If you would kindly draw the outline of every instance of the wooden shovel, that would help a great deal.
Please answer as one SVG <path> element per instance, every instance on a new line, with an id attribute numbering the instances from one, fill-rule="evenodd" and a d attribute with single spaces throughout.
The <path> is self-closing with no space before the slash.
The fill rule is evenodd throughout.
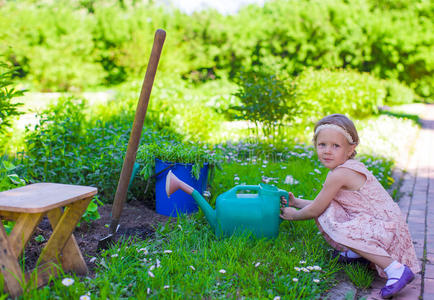
<path id="1" fill-rule="evenodd" d="M 162 49 L 166 36 L 166 32 L 159 28 L 155 33 L 153 46 L 142 87 L 134 121 L 128 144 L 127 149 L 115 196 L 112 208 L 111 218 L 112 217 L 109 229 L 109 235 L 98 242 L 98 249 L 106 249 L 113 241 L 118 228 L 119 228 L 119 220 L 127 194 L 129 183 L 134 165 L 142 131 L 145 117 L 154 80 Z"/>

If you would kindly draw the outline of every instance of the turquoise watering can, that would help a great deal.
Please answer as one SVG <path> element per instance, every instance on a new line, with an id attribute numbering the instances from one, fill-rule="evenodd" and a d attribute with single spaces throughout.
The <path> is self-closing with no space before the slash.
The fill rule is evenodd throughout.
<path id="1" fill-rule="evenodd" d="M 191 195 L 204 213 L 205 217 L 217 236 L 228 236 L 249 233 L 258 238 L 274 238 L 278 236 L 280 224 L 282 220 L 280 217 L 280 201 L 282 196 L 288 201 L 288 192 L 273 186 L 265 184 L 253 185 L 238 185 L 222 194 L 217 197 L 215 211 L 209 204 L 200 193 L 187 184 L 180 180 L 169 170 L 166 180 L 166 192 L 168 197 L 179 189 Z"/>

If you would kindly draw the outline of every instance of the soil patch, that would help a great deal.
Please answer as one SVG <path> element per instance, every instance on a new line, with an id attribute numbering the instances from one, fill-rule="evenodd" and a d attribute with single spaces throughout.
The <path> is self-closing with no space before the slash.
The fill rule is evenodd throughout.
<path id="1" fill-rule="evenodd" d="M 153 236 L 155 229 L 159 224 L 166 223 L 171 218 L 159 214 L 145 206 L 144 202 L 134 201 L 125 203 L 120 220 L 120 226 L 117 234 L 114 240 L 116 242 L 121 238 L 134 237 L 140 239 L 145 239 Z M 89 276 L 93 276 L 95 266 L 89 259 L 98 255 L 98 241 L 109 234 L 108 226 L 111 221 L 111 216 L 112 204 L 107 204 L 98 208 L 101 218 L 91 223 L 86 223 L 82 222 L 81 226 L 76 228 L 74 235 L 89 269 Z M 25 267 L 27 271 L 33 269 L 43 247 L 48 240 L 52 232 L 51 226 L 47 218 L 45 217 L 36 229 L 25 250 Z M 42 236 L 45 240 L 38 243 L 38 236 Z"/>

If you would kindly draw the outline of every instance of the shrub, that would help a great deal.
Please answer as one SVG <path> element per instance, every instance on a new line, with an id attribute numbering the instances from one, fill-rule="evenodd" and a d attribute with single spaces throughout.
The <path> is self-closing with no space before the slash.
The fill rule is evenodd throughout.
<path id="1" fill-rule="evenodd" d="M 32 82 L 36 88 L 55 90 L 80 89 L 101 84 L 117 84 L 132 78 L 140 77 L 144 72 L 154 33 L 157 28 L 165 28 L 168 33 L 162 58 L 159 67 L 159 72 L 176 76 L 198 84 L 222 77 L 234 78 L 241 69 L 253 67 L 285 70 L 292 76 L 298 76 L 305 67 L 324 68 L 346 68 L 370 73 L 382 79 L 395 79 L 404 83 L 425 99 L 433 98 L 433 66 L 431 56 L 434 44 L 432 31 L 434 16 L 431 2 L 420 0 L 346 1 L 342 0 L 304 1 L 267 1 L 264 6 L 250 5 L 241 9 L 238 14 L 225 16 L 213 10 L 206 10 L 198 14 L 186 15 L 176 9 L 156 5 L 151 1 L 141 3 L 134 1 L 121 5 L 124 1 L 82 1 L 65 4 L 64 0 L 39 3 L 29 0 L 7 1 L 0 9 L 3 17 L 0 21 L 0 53 L 20 69 L 19 77 Z"/>
<path id="2" fill-rule="evenodd" d="M 14 188 L 25 185 L 26 181 L 22 178 L 21 178 L 15 173 L 14 172 L 16 168 L 16 166 L 5 157 L 0 157 L 0 191 L 8 190 Z"/>
<path id="3" fill-rule="evenodd" d="M 19 69 L 18 77 L 24 77 L 36 88 L 47 91 L 81 90 L 85 87 L 99 84 L 104 76 L 104 71 L 99 63 L 94 58 L 94 39 L 92 35 L 92 30 L 94 22 L 89 16 L 79 11 L 74 11 L 69 7 L 61 5 L 51 5 L 44 4 L 36 6 L 31 4 L 27 6 L 23 3 L 12 3 L 1 8 L 4 22 L 0 21 L 0 39 L 5 42 L 0 45 L 0 54 L 4 54 L 7 59 Z"/>
<path id="4" fill-rule="evenodd" d="M 304 72 L 296 79 L 297 89 L 297 102 L 303 100 L 309 107 L 306 116 L 307 122 L 313 122 L 326 115 L 334 113 L 340 113 L 347 114 L 349 117 L 360 118 L 366 117 L 378 111 L 378 106 L 383 105 L 386 94 L 384 83 L 376 78 L 365 73 L 359 73 L 355 71 L 339 70 L 334 71 L 328 70 L 323 70 L 317 71 L 309 69 Z"/>
<path id="5" fill-rule="evenodd" d="M 86 115 L 87 105 L 84 100 L 69 97 L 59 99 L 58 103 L 50 106 L 38 115 L 39 123 L 33 128 L 27 128 L 25 136 L 25 143 L 26 147 L 20 155 L 18 170 L 19 174 L 34 182 L 44 181 L 94 186 L 98 187 L 98 195 L 102 202 L 111 202 L 115 193 L 127 146 L 134 115 L 128 110 L 121 114 L 115 115 L 110 115 L 113 111 L 99 114 L 96 107 L 92 112 L 92 116 L 99 115 L 101 118 L 88 120 Z M 145 127 L 141 139 L 142 143 L 147 143 L 151 141 L 170 140 L 180 140 L 179 136 L 168 130 L 155 131 L 152 127 Z M 113 102 L 105 106 L 108 108 L 119 105 Z"/>
<path id="6" fill-rule="evenodd" d="M 387 80 L 385 81 L 385 85 L 387 92 L 387 94 L 385 100 L 385 104 L 389 105 L 393 105 L 408 104 L 413 103 L 416 98 L 416 96 L 413 90 L 405 85 L 401 83 L 397 80 Z"/>
<path id="7" fill-rule="evenodd" d="M 4 63 L 0 62 L 0 139 L 7 131 L 12 125 L 11 121 L 12 121 L 14 117 L 18 116 L 23 113 L 17 110 L 23 103 L 13 103 L 12 99 L 23 95 L 24 91 L 19 91 L 15 90 L 12 86 L 11 76 L 14 74 L 15 70 L 10 68 Z M 0 149 L 2 151 L 3 143 L 0 144 Z"/>
<path id="8" fill-rule="evenodd" d="M 230 106 L 229 109 L 233 111 L 234 118 L 254 122 L 256 130 L 256 136 L 259 137 L 259 130 L 261 129 L 264 136 L 267 137 L 280 133 L 280 128 L 285 124 L 287 124 L 293 120 L 296 113 L 300 111 L 300 106 L 294 101 L 294 89 L 289 80 L 283 80 L 276 76 L 263 71 L 248 71 L 239 73 L 238 81 L 239 89 L 234 95 L 239 98 L 240 104 Z"/>

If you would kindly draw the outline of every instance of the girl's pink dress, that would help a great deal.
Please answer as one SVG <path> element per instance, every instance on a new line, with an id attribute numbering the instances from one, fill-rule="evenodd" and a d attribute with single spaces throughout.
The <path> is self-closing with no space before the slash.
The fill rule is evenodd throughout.
<path id="1" fill-rule="evenodd" d="M 340 190 L 327 208 L 316 220 L 317 225 L 327 241 L 335 248 L 340 251 L 347 251 L 347 247 L 382 256 L 389 256 L 393 259 L 408 266 L 415 274 L 421 270 L 406 222 L 398 206 L 383 187 L 367 168 L 364 164 L 352 158 L 336 168 L 347 168 L 365 175 L 367 179 L 365 183 L 358 191 Z M 377 266 L 377 270 L 380 276 L 386 277 L 384 271 Z"/>

